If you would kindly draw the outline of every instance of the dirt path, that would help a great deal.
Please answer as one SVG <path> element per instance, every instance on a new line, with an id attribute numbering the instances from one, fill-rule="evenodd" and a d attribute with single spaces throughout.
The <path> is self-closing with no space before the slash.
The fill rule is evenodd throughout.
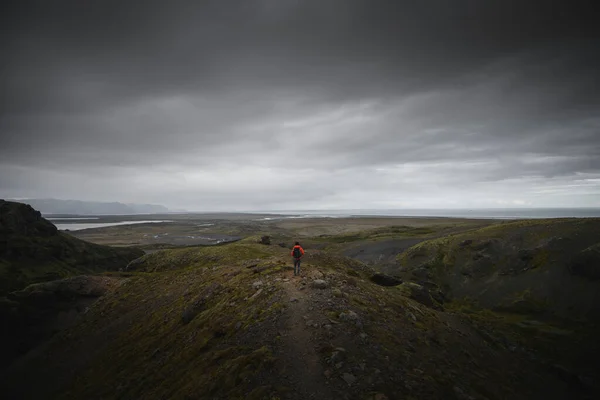
<path id="1" fill-rule="evenodd" d="M 285 325 L 282 332 L 282 353 L 283 357 L 280 361 L 283 375 L 288 377 L 292 389 L 286 399 L 307 399 L 322 400 L 335 398 L 330 387 L 326 382 L 323 369 L 314 343 L 311 339 L 311 330 L 316 328 L 308 326 L 306 321 L 313 321 L 318 318 L 313 318 L 314 311 L 310 311 L 308 292 L 312 289 L 300 290 L 302 279 L 298 277 L 292 277 L 288 282 L 284 282 L 285 297 L 289 303 L 286 312 Z"/>

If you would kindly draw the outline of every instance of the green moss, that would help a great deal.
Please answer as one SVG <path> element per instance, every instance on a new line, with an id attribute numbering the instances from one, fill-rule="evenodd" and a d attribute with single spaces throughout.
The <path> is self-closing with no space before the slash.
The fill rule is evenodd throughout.
<path id="1" fill-rule="evenodd" d="M 135 267 L 138 270 L 153 272 L 163 271 L 184 268 L 198 268 L 210 266 L 216 266 L 221 264 L 230 265 L 240 264 L 249 260 L 266 258 L 273 254 L 266 245 L 239 243 L 228 244 L 220 246 L 205 246 L 163 250 L 144 256 Z"/>
<path id="2" fill-rule="evenodd" d="M 10 291 L 21 289 L 30 284 L 65 278 L 71 276 L 89 273 L 96 273 L 113 269 L 124 268 L 128 262 L 143 255 L 143 251 L 133 248 L 115 248 L 88 243 L 60 232 L 47 236 L 21 236 L 14 234 L 8 236 L 6 244 L 7 252 L 0 260 L 0 295 Z"/>
<path id="3" fill-rule="evenodd" d="M 271 366 L 273 359 L 271 352 L 267 347 L 247 347 L 238 345 L 237 338 L 253 325 L 280 313 L 284 306 L 272 297 L 278 292 L 265 290 L 252 300 L 248 300 L 256 291 L 250 284 L 255 276 L 250 270 L 233 267 L 225 267 L 214 270 L 187 268 L 172 272 L 136 274 L 97 304 L 82 325 L 71 334 L 82 337 L 104 336 L 105 314 L 120 316 L 113 324 L 127 324 L 117 329 L 117 335 L 93 359 L 91 365 L 74 384 L 66 398 L 80 398 L 101 396 L 135 398 L 184 398 L 188 396 L 203 398 L 244 398 L 249 391 L 256 388 L 252 378 Z M 183 311 L 192 306 L 199 307 L 189 323 L 182 323 Z M 262 389 L 254 393 L 262 394 Z"/>
<path id="4" fill-rule="evenodd" d="M 359 232 L 342 234 L 340 235 L 323 235 L 311 239 L 311 242 L 320 243 L 324 243 L 341 244 L 362 241 L 374 241 L 397 238 L 420 237 L 424 237 L 435 233 L 445 228 L 441 226 L 418 227 L 408 226 L 391 226 L 387 227 L 383 227 L 363 230 Z"/>

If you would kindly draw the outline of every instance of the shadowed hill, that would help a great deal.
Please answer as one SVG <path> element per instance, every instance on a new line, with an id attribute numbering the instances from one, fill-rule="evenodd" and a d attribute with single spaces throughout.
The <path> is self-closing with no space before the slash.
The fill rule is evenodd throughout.
<path id="1" fill-rule="evenodd" d="M 57 279 L 78 274 L 117 269 L 123 267 L 130 261 L 144 254 L 142 250 L 131 248 L 114 248 L 88 243 L 61 232 L 51 223 L 42 217 L 40 213 L 28 205 L 20 203 L 0 200 L 0 296 L 10 291 L 23 288 L 29 284 Z"/>
<path id="2" fill-rule="evenodd" d="M 584 388 L 589 391 L 600 386 L 600 346 L 598 342 L 600 329 L 600 219 L 557 219 L 511 222 L 420 243 L 398 256 L 400 267 L 398 273 L 404 279 L 418 282 L 429 289 L 440 288 L 446 301 L 445 309 L 459 312 L 470 324 L 485 334 L 498 338 L 514 349 L 525 349 L 534 358 L 541 360 L 562 379 L 573 387 Z"/>
<path id="3" fill-rule="evenodd" d="M 143 251 L 131 248 L 113 248 L 85 242 L 58 231 L 54 225 L 42 217 L 40 213 L 28 205 L 0 200 L 0 333 L 3 338 L 0 348 L 0 370 L 15 358 L 23 354 L 50 337 L 57 331 L 71 325 L 77 318 L 77 313 L 82 311 L 116 282 L 108 278 L 77 276 L 84 274 L 96 273 L 124 268 L 128 262 L 143 255 Z M 61 278 L 65 280 L 49 282 Z"/>
<path id="4" fill-rule="evenodd" d="M 460 234 L 427 241 L 414 246 L 399 256 L 400 274 L 406 279 L 439 284 L 448 296 L 457 299 L 467 298 L 486 308 L 529 313 L 562 318 L 600 321 L 600 219 L 558 219 L 510 222 Z"/>
<path id="5" fill-rule="evenodd" d="M 405 296 L 406 292 L 402 286 L 379 286 L 371 281 L 372 270 L 360 262 L 320 251 L 307 252 L 302 277 L 292 276 L 288 250 L 275 246 L 261 245 L 247 241 L 211 248 L 203 247 L 160 251 L 142 258 L 115 284 L 105 285 L 107 292 L 81 316 L 79 322 L 56 336 L 45 347 L 32 352 L 14 363 L 3 377 L 4 393 L 17 397 L 40 398 L 249 399 L 458 399 L 563 399 L 573 394 L 571 387 L 523 353 L 511 351 L 505 343 L 484 335 L 457 316 L 430 308 Z"/>

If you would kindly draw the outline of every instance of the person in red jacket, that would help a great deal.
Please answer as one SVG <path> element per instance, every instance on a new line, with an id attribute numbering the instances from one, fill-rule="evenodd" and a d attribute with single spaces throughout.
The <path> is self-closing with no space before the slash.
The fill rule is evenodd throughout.
<path id="1" fill-rule="evenodd" d="M 301 259 L 304 255 L 304 249 L 300 246 L 299 242 L 296 242 L 291 252 L 291 254 L 294 260 L 294 275 L 300 275 L 300 269 Z"/>

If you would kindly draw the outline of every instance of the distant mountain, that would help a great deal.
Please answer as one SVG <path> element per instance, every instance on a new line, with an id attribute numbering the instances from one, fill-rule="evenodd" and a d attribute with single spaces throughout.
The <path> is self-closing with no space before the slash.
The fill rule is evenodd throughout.
<path id="1" fill-rule="evenodd" d="M 143 204 L 126 204 L 118 202 L 97 202 L 74 200 L 46 199 L 23 199 L 17 201 L 28 204 L 43 214 L 61 214 L 84 215 L 103 215 L 126 214 L 153 214 L 170 212 L 167 208 L 161 205 Z"/>

